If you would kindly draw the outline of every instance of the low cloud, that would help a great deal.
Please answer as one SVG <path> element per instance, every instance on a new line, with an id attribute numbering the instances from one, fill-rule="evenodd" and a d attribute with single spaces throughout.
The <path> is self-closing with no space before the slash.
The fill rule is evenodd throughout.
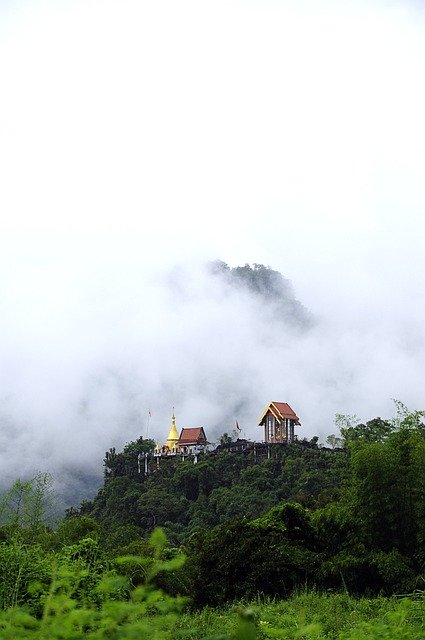
<path id="1" fill-rule="evenodd" d="M 319 315 L 299 302 L 290 283 L 276 272 L 246 267 L 241 270 L 194 263 L 161 271 L 128 273 L 122 278 L 105 279 L 104 273 L 94 274 L 88 287 L 80 270 L 62 292 L 58 303 L 55 297 L 59 282 L 47 270 L 35 291 L 33 279 L 3 314 L 1 348 L 3 352 L 0 447 L 3 485 L 41 469 L 52 472 L 65 499 L 84 498 L 101 478 L 103 453 L 113 445 L 118 448 L 142 435 L 162 442 L 167 434 L 174 406 L 178 427 L 202 425 L 213 442 L 225 431 L 232 431 L 237 420 L 247 438 L 262 439 L 257 417 L 271 400 L 287 401 L 301 418 L 300 437 L 319 435 L 322 441 L 335 429 L 333 422 L 335 413 L 356 413 L 363 419 L 392 414 L 391 397 L 398 397 L 416 409 L 420 400 L 420 381 L 423 377 L 424 343 L 420 333 L 375 317 L 367 320 Z M 72 303 L 71 291 L 80 292 Z"/>

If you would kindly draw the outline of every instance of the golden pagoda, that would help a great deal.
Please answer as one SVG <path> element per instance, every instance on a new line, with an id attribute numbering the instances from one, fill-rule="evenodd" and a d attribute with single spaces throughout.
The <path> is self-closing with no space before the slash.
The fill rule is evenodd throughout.
<path id="1" fill-rule="evenodd" d="M 172 421 L 170 429 L 167 440 L 164 446 L 168 448 L 170 451 L 174 450 L 174 451 L 178 449 L 178 444 L 179 436 L 177 431 L 175 417 L 174 412 L 174 408 L 173 410 Z"/>

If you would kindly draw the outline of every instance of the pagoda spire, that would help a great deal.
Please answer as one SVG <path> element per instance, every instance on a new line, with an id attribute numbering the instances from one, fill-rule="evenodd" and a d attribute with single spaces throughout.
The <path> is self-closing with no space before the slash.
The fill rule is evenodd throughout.
<path id="1" fill-rule="evenodd" d="M 166 448 L 167 446 L 169 450 L 175 449 L 178 447 L 178 443 L 179 437 L 176 426 L 176 421 L 174 413 L 174 406 L 173 408 L 172 421 L 170 429 L 167 440 L 165 444 Z"/>

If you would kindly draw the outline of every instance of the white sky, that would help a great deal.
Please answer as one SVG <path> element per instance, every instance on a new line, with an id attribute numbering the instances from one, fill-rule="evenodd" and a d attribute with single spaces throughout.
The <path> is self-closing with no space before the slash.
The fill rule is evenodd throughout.
<path id="1" fill-rule="evenodd" d="M 22 397 L 29 413 L 50 416 L 47 407 L 35 409 L 22 364 L 32 359 L 33 377 L 50 379 L 48 361 L 58 364 L 70 352 L 96 364 L 122 313 L 133 304 L 135 287 L 142 302 L 152 304 L 152 282 L 173 265 L 220 258 L 233 265 L 260 261 L 289 276 L 301 301 L 331 326 L 345 329 L 330 361 L 318 354 L 324 378 L 334 365 L 332 357 L 347 358 L 347 369 L 360 367 L 356 338 L 367 335 L 361 362 L 366 368 L 374 350 L 379 354 L 353 389 L 348 381 L 338 407 L 320 403 L 322 389 L 309 379 L 308 393 L 318 397 L 311 414 L 323 407 L 325 423 L 337 411 L 367 410 L 388 411 L 389 393 L 418 405 L 423 401 L 424 364 L 418 354 L 424 347 L 425 296 L 423 288 L 425 207 L 425 18 L 421 2 L 267 1 L 202 1 L 56 0 L 0 1 L 0 288 L 4 397 Z M 388 378 L 388 363 L 401 373 L 392 384 L 374 384 L 372 405 L 366 380 Z M 79 366 L 54 395 L 79 388 Z M 90 322 L 92 338 L 85 340 L 85 322 Z M 161 303 L 150 312 L 155 317 L 164 312 Z M 121 301 L 111 315 L 110 299 Z M 97 320 L 102 339 L 93 339 Z M 176 344 L 167 337 L 170 358 Z M 67 341 L 65 327 L 72 327 L 72 340 Z M 128 341 L 129 354 L 136 344 Z"/>

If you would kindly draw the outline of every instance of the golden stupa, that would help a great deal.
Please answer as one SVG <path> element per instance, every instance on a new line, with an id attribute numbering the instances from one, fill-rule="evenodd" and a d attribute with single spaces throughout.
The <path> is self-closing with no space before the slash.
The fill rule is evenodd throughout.
<path id="1" fill-rule="evenodd" d="M 170 429 L 167 440 L 164 446 L 166 447 L 170 450 L 174 450 L 178 449 L 178 444 L 179 436 L 177 431 L 174 411 L 173 409 L 172 421 Z"/>

